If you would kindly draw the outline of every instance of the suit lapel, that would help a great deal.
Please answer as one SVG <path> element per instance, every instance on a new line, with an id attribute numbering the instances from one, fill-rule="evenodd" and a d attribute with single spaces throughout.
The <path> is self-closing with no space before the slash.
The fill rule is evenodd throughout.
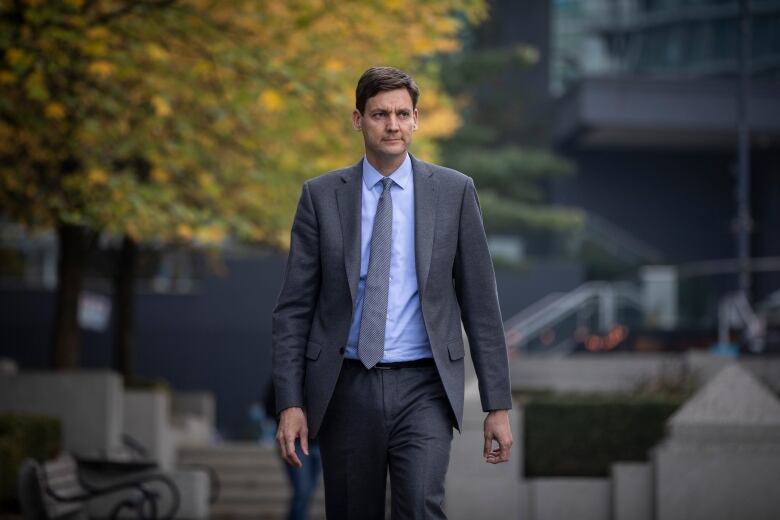
<path id="1" fill-rule="evenodd" d="M 361 245 L 362 187 L 362 158 L 358 163 L 341 175 L 343 183 L 336 191 L 342 234 L 344 251 L 343 251 L 346 273 L 354 311 L 356 302 L 357 289 L 360 275 L 361 255 L 360 249 Z"/>
<path id="2" fill-rule="evenodd" d="M 412 164 L 415 199 L 414 205 L 415 211 L 415 251 L 416 271 L 419 291 L 421 296 L 424 292 L 429 272 L 433 245 L 436 207 L 435 179 L 431 169 L 423 162 L 417 160 L 410 154 Z"/>

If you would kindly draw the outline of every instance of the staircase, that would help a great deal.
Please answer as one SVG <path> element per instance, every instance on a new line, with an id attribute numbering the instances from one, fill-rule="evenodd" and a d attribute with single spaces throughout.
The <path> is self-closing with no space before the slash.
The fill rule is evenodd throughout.
<path id="1" fill-rule="evenodd" d="M 274 446 L 255 443 L 239 443 L 229 442 L 212 446 L 196 447 L 184 447 L 179 450 L 178 459 L 180 465 L 196 464 L 209 466 L 218 473 L 221 488 L 218 501 L 211 507 L 211 520 L 281 520 L 286 518 L 292 490 L 282 462 Z M 310 507 L 310 520 L 325 520 L 324 496 L 321 479 Z"/>

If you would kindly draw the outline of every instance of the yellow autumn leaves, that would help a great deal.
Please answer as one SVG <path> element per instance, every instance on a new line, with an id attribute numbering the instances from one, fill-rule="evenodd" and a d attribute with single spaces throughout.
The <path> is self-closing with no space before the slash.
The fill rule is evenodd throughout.
<path id="1" fill-rule="evenodd" d="M 280 93 L 276 90 L 267 88 L 262 91 L 258 98 L 258 101 L 262 108 L 269 112 L 277 112 L 283 108 L 284 103 L 284 99 Z"/>
<path id="2" fill-rule="evenodd" d="M 63 104 L 58 102 L 50 102 L 45 105 L 44 113 L 46 117 L 50 119 L 59 120 L 63 119 L 65 116 L 65 108 Z"/>
<path id="3" fill-rule="evenodd" d="M 109 61 L 105 60 L 98 60 L 91 62 L 88 66 L 88 72 L 93 75 L 103 79 L 107 78 L 115 72 L 115 68 L 114 64 Z"/>
<path id="4" fill-rule="evenodd" d="M 151 99 L 151 103 L 157 116 L 163 117 L 167 117 L 172 114 L 172 110 L 169 102 L 163 97 L 158 95 L 154 95 Z"/>
<path id="5" fill-rule="evenodd" d="M 457 34 L 463 20 L 477 21 L 486 15 L 483 0 L 389 0 L 384 2 L 301 0 L 280 2 L 188 0 L 140 5 L 129 0 L 0 2 L 0 52 L 0 132 L 15 137 L 0 144 L 3 183 L 0 192 L 0 207 L 14 219 L 41 225 L 57 224 L 78 214 L 78 223 L 98 230 L 128 234 L 137 239 L 218 242 L 229 236 L 284 245 L 302 180 L 356 160 L 362 151 L 358 137 L 349 127 L 356 79 L 369 66 L 388 63 L 411 71 L 421 86 L 421 126 L 413 150 L 423 158 L 435 158 L 435 140 L 454 132 L 460 121 L 452 102 L 441 90 L 435 69 L 424 64 L 433 54 L 458 49 Z"/>

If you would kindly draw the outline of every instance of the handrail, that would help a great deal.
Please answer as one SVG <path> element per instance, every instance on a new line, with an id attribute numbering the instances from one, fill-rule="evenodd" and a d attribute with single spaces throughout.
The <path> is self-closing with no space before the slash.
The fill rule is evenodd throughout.
<path id="1" fill-rule="evenodd" d="M 535 313 L 540 309 L 545 307 L 552 302 L 563 296 L 566 293 L 556 292 L 552 292 L 523 309 L 507 320 L 506 320 L 504 325 L 506 329 L 514 327 L 516 323 L 521 322 L 529 315 Z"/>
<path id="2" fill-rule="evenodd" d="M 565 293 L 556 298 L 551 300 L 547 305 L 537 307 L 534 311 L 529 313 L 520 320 L 511 319 L 512 325 L 507 327 L 507 329 L 527 328 L 532 323 L 546 322 L 553 321 L 573 308 L 577 307 L 584 301 L 591 297 L 595 291 L 604 285 L 604 282 L 586 282 L 569 293 Z"/>
<path id="3" fill-rule="evenodd" d="M 584 283 L 569 293 L 545 298 L 506 321 L 505 330 L 509 349 L 520 349 L 544 330 L 556 325 L 576 312 L 580 311 L 585 304 L 593 300 L 600 301 L 600 313 L 607 314 L 614 311 L 614 300 L 620 298 L 627 301 L 634 307 L 641 307 L 641 302 L 632 286 L 626 282 L 619 282 L 615 283 L 594 281 Z M 602 316 L 602 323 L 608 324 L 612 320 L 612 316 Z"/>

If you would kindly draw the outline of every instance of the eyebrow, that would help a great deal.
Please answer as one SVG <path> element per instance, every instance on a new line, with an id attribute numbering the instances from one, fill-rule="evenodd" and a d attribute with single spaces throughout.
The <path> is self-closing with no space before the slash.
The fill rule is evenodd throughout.
<path id="1" fill-rule="evenodd" d="M 391 110 L 384 108 L 374 108 L 369 112 L 373 114 L 378 113 L 386 113 L 391 112 Z M 396 110 L 397 114 L 399 112 L 406 112 L 411 113 L 413 110 L 409 108 L 403 107 L 405 108 L 400 108 Z"/>

